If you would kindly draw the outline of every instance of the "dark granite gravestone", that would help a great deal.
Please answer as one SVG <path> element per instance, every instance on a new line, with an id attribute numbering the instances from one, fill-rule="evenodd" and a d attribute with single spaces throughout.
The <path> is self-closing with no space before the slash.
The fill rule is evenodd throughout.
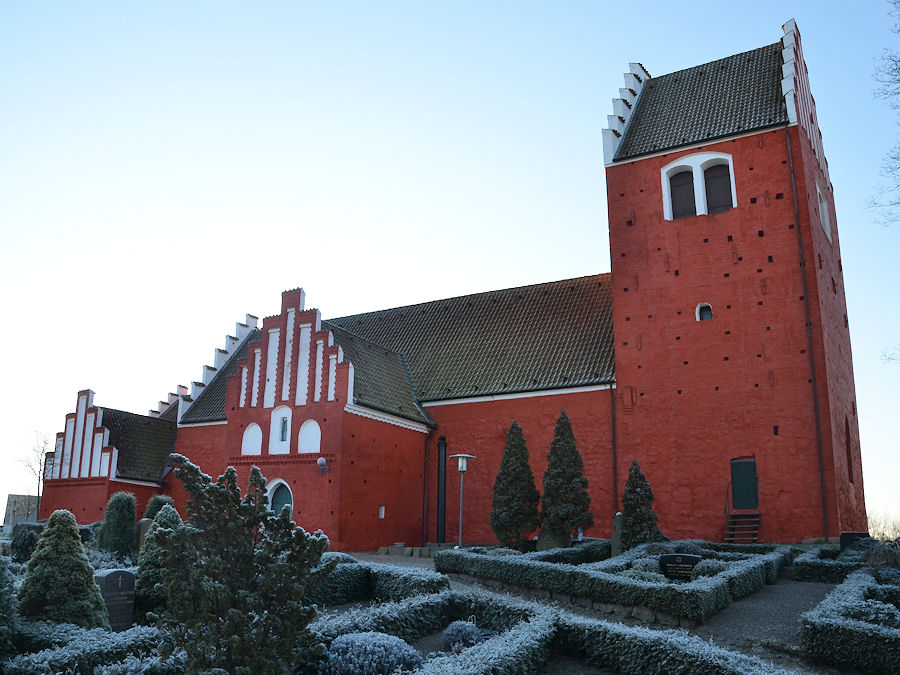
<path id="1" fill-rule="evenodd" d="M 614 518 L 613 523 L 611 543 L 611 557 L 616 557 L 622 553 L 622 520 L 623 516 L 621 512 L 617 512 Z"/>
<path id="2" fill-rule="evenodd" d="M 143 545 L 150 526 L 153 522 L 153 519 L 147 518 L 141 518 L 138 522 L 136 530 L 137 540 L 137 544 L 136 549 L 139 554 Z"/>
<path id="3" fill-rule="evenodd" d="M 135 574 L 126 570 L 104 570 L 97 573 L 94 578 L 99 587 L 109 615 L 111 630 L 116 631 L 123 631 L 133 626 L 134 606 Z"/>
<path id="4" fill-rule="evenodd" d="M 702 557 L 697 555 L 679 554 L 666 554 L 660 556 L 659 562 L 662 573 L 669 579 L 689 581 L 692 579 L 692 571 L 695 565 L 701 561 Z"/>
<path id="5" fill-rule="evenodd" d="M 853 545 L 860 539 L 866 538 L 870 536 L 868 532 L 841 532 L 840 539 L 840 550 L 843 551 L 844 549 Z"/>

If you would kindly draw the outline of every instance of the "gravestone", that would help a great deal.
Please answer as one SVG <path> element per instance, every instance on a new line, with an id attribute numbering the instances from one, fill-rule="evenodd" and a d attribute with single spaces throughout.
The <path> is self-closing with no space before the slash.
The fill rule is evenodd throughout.
<path id="1" fill-rule="evenodd" d="M 622 552 L 622 519 L 623 517 L 621 512 L 617 512 L 614 518 L 613 523 L 611 543 L 611 557 L 619 556 Z"/>
<path id="2" fill-rule="evenodd" d="M 151 524 L 153 523 L 153 519 L 147 518 L 141 518 L 138 522 L 136 531 L 137 537 L 137 544 L 136 549 L 139 554 L 145 540 Z"/>
<path id="3" fill-rule="evenodd" d="M 101 590 L 101 594 L 108 611 L 111 629 L 118 632 L 128 629 L 133 625 L 134 611 L 135 574 L 126 570 L 104 570 L 97 573 L 94 578 Z"/>
<path id="4" fill-rule="evenodd" d="M 859 540 L 870 536 L 868 532 L 841 532 L 840 539 L 840 550 L 842 551 L 856 543 Z"/>
<path id="5" fill-rule="evenodd" d="M 668 579 L 690 581 L 692 578 L 692 571 L 695 565 L 701 561 L 702 557 L 697 555 L 679 554 L 666 554 L 660 556 L 659 563 L 662 572 Z"/>

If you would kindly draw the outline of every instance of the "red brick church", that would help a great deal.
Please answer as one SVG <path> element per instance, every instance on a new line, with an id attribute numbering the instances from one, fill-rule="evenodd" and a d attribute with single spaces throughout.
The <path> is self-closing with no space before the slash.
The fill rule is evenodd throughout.
<path id="1" fill-rule="evenodd" d="M 307 307 L 302 289 L 283 292 L 280 315 L 240 322 L 191 390 L 183 386 L 147 416 L 95 405 L 92 391 L 81 391 L 48 460 L 41 518 L 64 506 L 82 523 L 99 520 L 109 495 L 122 489 L 136 494 L 140 512 L 153 493 L 171 494 L 183 512 L 184 493 L 166 464 L 170 451 L 181 452 L 214 477 L 233 464 L 245 486 L 251 465 L 262 468 L 274 506 L 290 504 L 297 524 L 327 533 L 335 550 L 363 550 L 400 541 L 413 545 L 454 539 L 458 524 L 459 475 L 453 453 L 473 454 L 465 480 L 465 540 L 493 542 L 488 516 L 507 429 L 517 419 L 525 433 L 539 487 L 556 419 L 566 409 L 585 463 L 596 526 L 585 534 L 608 537 L 632 459 L 638 459 L 654 489 L 661 528 L 668 536 L 793 542 L 865 528 L 866 521 L 853 371 L 833 192 L 796 25 L 789 21 L 780 42 L 655 78 L 640 64 L 631 64 L 603 135 L 609 210 L 611 272 L 330 319 Z"/>

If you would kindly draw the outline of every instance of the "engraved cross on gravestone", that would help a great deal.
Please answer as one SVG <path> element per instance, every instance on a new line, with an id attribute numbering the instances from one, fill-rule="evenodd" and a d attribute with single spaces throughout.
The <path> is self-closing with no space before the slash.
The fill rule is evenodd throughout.
<path id="1" fill-rule="evenodd" d="M 109 615 L 111 629 L 118 632 L 129 628 L 133 625 L 134 605 L 135 574 L 126 570 L 104 570 L 95 574 L 95 581 L 101 589 L 101 593 Z"/>

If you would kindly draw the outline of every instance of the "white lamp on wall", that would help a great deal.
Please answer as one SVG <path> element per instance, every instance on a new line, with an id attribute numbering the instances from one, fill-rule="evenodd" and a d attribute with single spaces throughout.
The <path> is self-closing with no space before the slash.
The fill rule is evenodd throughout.
<path id="1" fill-rule="evenodd" d="M 331 466 L 327 465 L 327 461 L 325 457 L 320 456 L 316 461 L 320 471 L 320 475 L 327 471 L 330 471 Z"/>

